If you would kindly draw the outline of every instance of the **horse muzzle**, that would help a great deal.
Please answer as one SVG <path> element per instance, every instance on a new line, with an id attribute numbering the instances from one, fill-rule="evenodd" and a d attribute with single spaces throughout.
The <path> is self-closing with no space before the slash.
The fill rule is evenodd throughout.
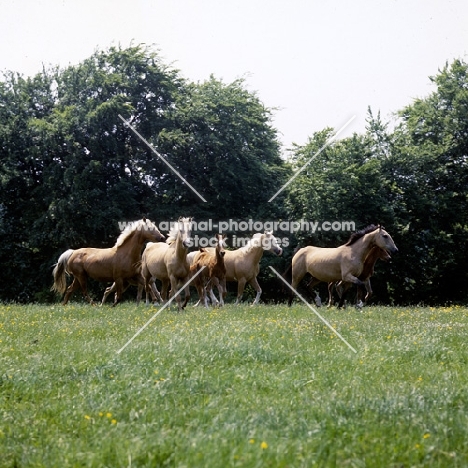
<path id="1" fill-rule="evenodd" d="M 391 259 L 391 255 L 389 254 L 394 254 L 398 253 L 399 250 L 398 249 L 395 245 L 394 247 L 391 247 L 387 250 L 386 248 L 385 252 L 386 252 L 389 258 L 383 259 L 387 261 Z"/>

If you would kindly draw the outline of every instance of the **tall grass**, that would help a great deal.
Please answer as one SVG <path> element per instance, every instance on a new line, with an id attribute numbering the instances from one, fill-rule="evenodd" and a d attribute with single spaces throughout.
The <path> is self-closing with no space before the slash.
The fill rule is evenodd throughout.
<path id="1" fill-rule="evenodd" d="M 360 467 L 405 466 L 468 466 L 467 323 L 467 308 L 407 308 L 369 307 L 361 313 L 351 308 L 344 311 L 321 309 L 322 313 L 357 351 L 356 355 L 304 306 L 233 306 L 212 310 L 188 308 L 184 313 L 165 309 L 121 354 L 116 353 L 157 310 L 125 302 L 115 308 L 72 304 L 66 306 L 0 305 L 0 467 L 134 467 L 181 466 L 193 467 L 260 466 L 283 467 L 342 466 Z"/>

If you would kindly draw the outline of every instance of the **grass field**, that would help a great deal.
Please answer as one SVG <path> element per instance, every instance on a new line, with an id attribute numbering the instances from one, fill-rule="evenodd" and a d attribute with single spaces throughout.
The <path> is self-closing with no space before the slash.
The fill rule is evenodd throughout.
<path id="1" fill-rule="evenodd" d="M 355 354 L 304 306 L 231 306 L 210 310 L 189 308 L 183 312 L 164 310 L 123 352 L 116 353 L 158 309 L 124 302 L 116 308 L 71 303 L 67 306 L 0 305 L 0 466 L 5 467 L 231 467 L 309 467 L 316 466 L 387 467 L 468 466 L 468 342 L 467 337 L 468 309 L 459 307 L 439 308 L 369 307 L 360 312 L 350 307 L 344 311 L 319 309 L 323 315 L 356 350 Z"/>

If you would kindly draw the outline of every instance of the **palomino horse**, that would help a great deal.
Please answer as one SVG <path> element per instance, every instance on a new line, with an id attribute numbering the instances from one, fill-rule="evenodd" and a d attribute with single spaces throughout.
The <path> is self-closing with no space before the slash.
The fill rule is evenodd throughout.
<path id="1" fill-rule="evenodd" d="M 370 278 L 374 273 L 374 267 L 377 260 L 389 261 L 391 257 L 387 252 L 379 247 L 374 246 L 366 258 L 364 264 L 362 272 L 358 277 L 364 284 L 364 288 L 358 285 L 356 299 L 356 306 L 361 307 L 367 303 L 373 293 L 371 285 Z M 328 287 L 329 295 L 329 299 L 328 308 L 333 304 L 333 295 L 332 291 L 334 286 L 340 299 L 342 296 L 351 285 L 351 283 L 344 283 L 341 281 L 336 283 L 329 283 Z M 364 290 L 367 292 L 363 298 Z"/>
<path id="2" fill-rule="evenodd" d="M 191 243 L 191 238 L 192 218 L 179 218 L 178 222 L 174 224 L 165 243 L 148 243 L 142 255 L 142 266 L 141 273 L 144 280 L 148 304 L 148 294 L 150 294 L 153 301 L 157 300 L 152 287 L 155 279 L 159 279 L 162 283 L 161 295 L 164 300 L 168 300 L 168 293 L 169 283 L 171 287 L 170 296 L 172 297 L 188 277 L 190 270 L 186 257 Z M 185 299 L 183 305 L 181 302 L 180 294 L 176 297 L 179 310 L 183 309 L 187 303 L 190 297 L 189 288 L 185 287 Z"/>
<path id="3" fill-rule="evenodd" d="M 53 270 L 54 283 L 51 289 L 61 294 L 65 293 L 63 304 L 67 303 L 71 294 L 80 287 L 88 302 L 93 303 L 87 291 L 87 277 L 102 282 L 116 282 L 116 294 L 113 306 L 119 302 L 123 291 L 130 281 L 137 281 L 142 248 L 147 241 L 159 242 L 165 239 L 157 228 L 155 224 L 145 218 L 141 220 L 129 223 L 123 232 L 119 236 L 115 245 L 111 248 L 83 248 L 76 250 L 69 249 L 60 256 Z M 67 289 L 66 274 L 74 276 L 72 283 Z"/>
<path id="4" fill-rule="evenodd" d="M 198 270 L 204 266 L 205 268 L 194 280 L 199 296 L 199 300 L 196 305 L 203 301 L 205 307 L 208 307 L 207 294 L 209 292 L 213 305 L 224 305 L 224 292 L 223 285 L 225 282 L 226 268 L 224 263 L 225 249 L 224 251 L 225 244 L 222 234 L 217 234 L 216 239 L 215 255 L 203 249 L 199 250 L 194 257 L 190 270 L 191 274 L 195 274 Z M 220 300 L 218 301 L 212 292 L 215 285 L 218 289 Z"/>
<path id="5" fill-rule="evenodd" d="M 353 233 L 347 243 L 336 248 L 325 248 L 310 246 L 302 248 L 295 254 L 292 260 L 292 286 L 295 290 L 306 273 L 310 273 L 312 277 L 309 287 L 324 281 L 328 283 L 342 280 L 345 283 L 352 283 L 358 286 L 364 286 L 363 280 L 358 279 L 363 270 L 365 260 L 371 250 L 375 246 L 379 247 L 388 253 L 393 253 L 398 251 L 390 235 L 380 226 L 371 225 L 363 230 Z M 344 296 L 340 300 L 339 307 L 343 306 Z M 290 295 L 289 306 L 292 302 L 294 295 Z"/>
<path id="6" fill-rule="evenodd" d="M 273 236 L 272 232 L 265 231 L 265 233 L 256 233 L 245 246 L 235 250 L 226 250 L 224 260 L 226 271 L 225 281 L 222 285 L 225 292 L 226 290 L 225 282 L 238 281 L 238 289 L 236 303 L 237 304 L 241 301 L 246 283 L 250 284 L 256 292 L 256 297 L 252 305 L 258 304 L 262 290 L 256 278 L 259 272 L 259 264 L 263 255 L 263 251 L 269 251 L 279 256 L 282 254 L 282 249 L 279 247 L 277 239 Z M 205 250 L 213 252 L 212 247 Z"/>

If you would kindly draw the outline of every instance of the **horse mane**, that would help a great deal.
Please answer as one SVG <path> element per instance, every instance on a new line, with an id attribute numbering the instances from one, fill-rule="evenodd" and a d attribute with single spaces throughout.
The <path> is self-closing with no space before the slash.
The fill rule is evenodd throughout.
<path id="1" fill-rule="evenodd" d="M 349 239 L 345 245 L 349 246 L 353 244 L 359 239 L 363 237 L 365 235 L 369 233 L 374 231 L 380 227 L 372 224 L 363 229 L 362 229 L 351 234 L 350 238 Z"/>
<path id="2" fill-rule="evenodd" d="M 251 251 L 254 247 L 257 247 L 257 245 L 254 245 L 254 240 L 262 236 L 262 233 L 255 233 L 249 241 L 242 247 L 239 250 L 245 251 L 247 253 Z"/>
<path id="3" fill-rule="evenodd" d="M 176 239 L 179 231 L 178 226 L 178 224 L 173 224 L 173 225 L 168 234 L 166 241 L 167 244 L 172 244 Z"/>
<path id="4" fill-rule="evenodd" d="M 148 222 L 151 226 L 152 224 L 149 220 L 145 220 L 141 219 L 142 220 L 139 220 L 127 223 L 126 227 L 125 228 L 121 233 L 117 239 L 116 243 L 114 247 L 118 247 L 122 246 L 127 239 L 132 235 L 134 231 L 139 230 L 141 229 L 143 225 L 148 226 Z"/>
<path id="5" fill-rule="evenodd" d="M 179 218 L 178 222 L 173 223 L 166 240 L 166 243 L 170 245 L 176 241 L 179 232 L 179 228 L 181 224 L 185 225 L 187 223 L 191 223 L 192 218 Z"/>

